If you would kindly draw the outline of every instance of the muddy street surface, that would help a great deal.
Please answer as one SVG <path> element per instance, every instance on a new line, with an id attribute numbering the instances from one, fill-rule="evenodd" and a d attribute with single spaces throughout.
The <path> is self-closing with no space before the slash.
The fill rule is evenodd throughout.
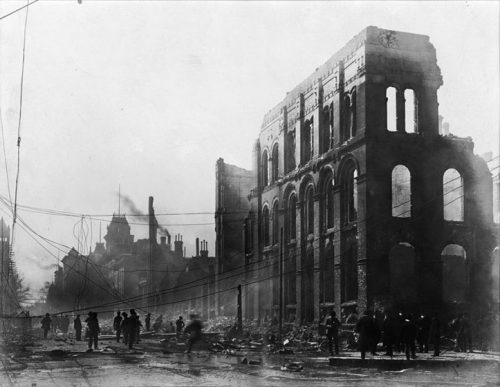
<path id="1" fill-rule="evenodd" d="M 25 345 L 4 346 L 1 365 L 0 386 L 171 386 L 327 386 L 385 386 L 389 385 L 428 386 L 500 386 L 500 355 L 490 353 L 461 354 L 452 352 L 443 354 L 439 360 L 434 359 L 423 353 L 417 361 L 405 361 L 403 355 L 396 356 L 392 361 L 382 356 L 371 357 L 364 362 L 359 361 L 359 353 L 353 352 L 342 353 L 331 361 L 324 353 L 292 354 L 270 354 L 260 351 L 225 351 L 215 354 L 201 347 L 186 355 L 183 343 L 161 342 L 162 337 L 143 338 L 133 351 L 110 338 L 100 341 L 100 349 L 87 353 L 86 343 L 60 339 L 36 340 Z"/>

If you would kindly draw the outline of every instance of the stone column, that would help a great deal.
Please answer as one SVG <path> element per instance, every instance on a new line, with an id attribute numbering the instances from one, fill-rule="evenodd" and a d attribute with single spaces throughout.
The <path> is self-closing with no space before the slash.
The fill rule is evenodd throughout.
<path id="1" fill-rule="evenodd" d="M 366 234 L 367 230 L 366 223 L 366 175 L 364 174 L 357 177 L 358 206 L 357 217 L 357 256 L 358 270 L 358 312 L 360 312 L 368 307 L 371 300 L 368 300 L 370 281 L 373 280 L 369 275 L 370 271 L 369 262 L 367 258 L 366 241 Z"/>
<path id="2" fill-rule="evenodd" d="M 303 202 L 297 200 L 296 213 L 296 228 L 297 232 L 296 239 L 296 271 L 297 269 L 296 278 L 296 315 L 295 324 L 300 326 L 302 315 L 302 266 L 301 262 L 302 252 L 302 245 L 301 241 L 302 237 L 302 220 L 301 211 Z"/>
<path id="3" fill-rule="evenodd" d="M 320 316 L 320 245 L 321 225 L 320 206 L 320 202 L 322 195 L 321 193 L 314 195 L 314 212 L 315 216 L 314 229 L 313 252 L 314 256 L 313 275 L 313 286 L 314 308 L 314 319 L 315 323 L 319 322 Z"/>

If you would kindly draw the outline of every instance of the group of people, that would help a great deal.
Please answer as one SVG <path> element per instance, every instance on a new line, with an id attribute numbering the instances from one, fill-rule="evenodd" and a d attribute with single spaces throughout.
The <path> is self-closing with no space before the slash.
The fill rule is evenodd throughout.
<path id="1" fill-rule="evenodd" d="M 417 344 L 419 352 L 427 353 L 431 344 L 434 352 L 432 356 L 439 356 L 441 351 L 441 323 L 436 313 L 432 318 L 425 315 L 415 316 L 411 314 L 404 315 L 400 313 L 386 313 L 381 321 L 374 313 L 367 310 L 359 320 L 352 321 L 355 325 L 354 331 L 357 337 L 357 344 L 361 354 L 361 358 L 365 359 L 366 351 L 376 355 L 377 347 L 381 340 L 385 350 L 385 355 L 392 357 L 395 351 L 404 352 L 407 359 L 416 359 Z M 452 327 L 456 333 L 456 351 L 472 351 L 472 344 L 471 325 L 467 313 L 463 313 L 453 321 Z M 335 312 L 331 312 L 325 320 L 326 334 L 328 341 L 330 354 L 339 354 L 339 334 L 341 323 L 337 318 Z"/>
<path id="2" fill-rule="evenodd" d="M 127 314 L 127 312 L 122 312 L 118 311 L 113 321 L 113 328 L 116 333 L 116 341 L 118 344 L 123 333 L 123 343 L 128 346 L 129 349 L 133 349 L 133 345 L 139 343 L 140 331 L 142 326 L 143 326 L 139 316 L 134 309 L 130 309 L 130 314 Z M 146 326 L 146 330 L 149 331 L 150 329 L 151 314 L 148 313 L 145 320 Z"/>

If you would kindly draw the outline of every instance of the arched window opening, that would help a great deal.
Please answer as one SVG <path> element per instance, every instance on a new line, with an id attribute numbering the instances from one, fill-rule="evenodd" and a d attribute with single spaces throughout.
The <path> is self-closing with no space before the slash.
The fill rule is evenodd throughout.
<path id="1" fill-rule="evenodd" d="M 288 209 L 289 231 L 289 240 L 295 240 L 296 238 L 296 206 L 297 202 L 296 195 L 292 194 L 289 199 L 288 205 Z"/>
<path id="2" fill-rule="evenodd" d="M 264 245 L 265 246 L 269 246 L 270 242 L 270 215 L 268 206 L 265 206 L 263 210 L 262 219 L 262 238 Z"/>
<path id="3" fill-rule="evenodd" d="M 305 196 L 304 211 L 304 232 L 306 236 L 310 234 L 314 234 L 314 206 L 313 191 L 313 187 L 309 186 L 306 190 Z"/>
<path id="4" fill-rule="evenodd" d="M 331 130 L 330 125 L 330 110 L 328 106 L 327 106 L 323 108 L 322 115 L 322 119 L 320 129 L 321 130 L 320 139 L 321 143 L 320 144 L 320 153 L 324 153 L 328 151 L 329 150 L 330 142 L 330 134 Z"/>
<path id="5" fill-rule="evenodd" d="M 463 179 L 459 172 L 456 169 L 450 168 L 443 174 L 443 197 L 444 219 L 448 221 L 464 221 L 464 194 Z"/>
<path id="6" fill-rule="evenodd" d="M 302 163 L 304 164 L 311 160 L 312 156 L 312 146 L 313 140 L 312 142 L 313 128 L 313 119 L 305 121 L 304 126 L 302 140 Z"/>
<path id="7" fill-rule="evenodd" d="M 353 222 L 357 220 L 358 200 L 357 177 L 357 171 L 353 162 L 351 161 L 346 167 L 342 180 L 342 187 L 341 192 L 343 212 L 343 223 Z"/>
<path id="8" fill-rule="evenodd" d="M 325 223 L 326 229 L 330 229 L 334 227 L 334 183 L 333 178 L 330 177 L 326 182 L 325 187 Z"/>
<path id="9" fill-rule="evenodd" d="M 407 167 L 403 165 L 396 165 L 392 171 L 392 216 L 404 218 L 411 217 L 411 174 Z"/>
<path id="10" fill-rule="evenodd" d="M 405 131 L 408 133 L 418 133 L 417 127 L 418 129 L 417 116 L 417 101 L 415 95 L 414 90 L 410 89 L 406 89 L 404 92 L 405 108 Z"/>
<path id="11" fill-rule="evenodd" d="M 397 102 L 397 91 L 395 87 L 388 87 L 386 90 L 386 108 L 387 130 L 393 132 L 397 131 L 397 110 L 396 106 Z"/>
<path id="12" fill-rule="evenodd" d="M 413 246 L 407 242 L 397 243 L 390 251 L 389 254 L 390 280 L 391 294 L 397 302 L 414 302 L 417 298 L 417 287 L 415 269 L 415 252 Z"/>
<path id="13" fill-rule="evenodd" d="M 350 138 L 355 137 L 356 135 L 356 124 L 357 126 L 356 117 L 356 90 L 353 90 L 351 94 L 350 116 L 350 121 L 349 134 Z"/>
<path id="14" fill-rule="evenodd" d="M 443 250 L 441 254 L 442 264 L 442 291 L 443 301 L 447 302 L 460 303 L 464 302 L 466 298 L 468 283 L 467 279 L 466 258 L 466 251 L 462 246 L 455 244 L 448 244 Z"/>
<path id="15" fill-rule="evenodd" d="M 272 181 L 274 182 L 278 179 L 279 163 L 279 151 L 278 144 L 273 145 L 272 156 Z"/>
<path id="16" fill-rule="evenodd" d="M 268 155 L 267 151 L 264 151 L 262 155 L 261 168 L 262 186 L 266 186 L 269 184 L 268 175 Z"/>
<path id="17" fill-rule="evenodd" d="M 341 134 L 341 142 L 344 142 L 348 140 L 350 135 L 351 127 L 351 117 L 352 119 L 351 110 L 351 102 L 350 98 L 347 94 L 344 98 L 342 108 L 343 106 L 343 115 L 342 113 L 343 118 Z"/>
<path id="18" fill-rule="evenodd" d="M 285 138 L 285 165 L 286 173 L 287 173 L 291 171 L 296 168 L 295 159 L 295 131 L 293 130 L 289 130 Z"/>
<path id="19" fill-rule="evenodd" d="M 334 145 L 334 115 L 333 102 L 332 102 L 329 107 L 329 120 L 328 124 L 329 130 L 329 149 L 333 149 Z"/>
<path id="20" fill-rule="evenodd" d="M 272 243 L 275 244 L 279 243 L 280 234 L 279 223 L 279 209 L 278 202 L 276 201 L 273 206 L 273 212 L 272 217 L 273 215 L 272 222 L 273 227 L 272 234 L 273 238 L 272 239 Z"/>

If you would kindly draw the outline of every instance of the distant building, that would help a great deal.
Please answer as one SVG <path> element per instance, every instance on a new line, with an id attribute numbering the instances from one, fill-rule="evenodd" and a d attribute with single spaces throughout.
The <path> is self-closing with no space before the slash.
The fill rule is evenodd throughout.
<path id="1" fill-rule="evenodd" d="M 55 273 L 55 279 L 48 292 L 47 301 L 53 312 L 63 310 L 75 310 L 91 307 L 96 310 L 113 308 L 118 310 L 133 308 L 171 315 L 185 309 L 208 317 L 210 313 L 214 316 L 214 302 L 212 296 L 214 288 L 214 269 L 215 259 L 208 256 L 208 244 L 203 240 L 204 249 L 199 250 L 199 241 L 197 240 L 197 255 L 192 258 L 184 257 L 182 235 L 176 235 L 173 247 L 171 243 L 171 236 L 164 227 L 161 231 L 164 235 L 160 237 L 160 245 L 157 241 L 158 225 L 154 214 L 152 197 L 149 201 L 150 230 L 148 239 L 135 240 L 125 215 L 113 215 L 104 238 L 106 243 L 97 242 L 93 252 L 86 256 L 82 255 L 73 247 L 62 260 L 62 265 Z"/>
<path id="2" fill-rule="evenodd" d="M 231 263 L 231 269 L 244 268 L 246 272 L 234 281 L 243 283 L 244 313 L 247 318 L 263 320 L 279 316 L 280 307 L 285 321 L 299 323 L 317 322 L 331 308 L 343 317 L 355 309 L 359 313 L 368 308 L 395 309 L 414 312 L 488 310 L 491 300 L 491 273 L 492 253 L 498 243 L 492 208 L 492 174 L 487 163 L 473 153 L 474 144 L 470 138 L 460 138 L 449 133 L 449 124 L 440 133 L 437 95 L 442 79 L 434 48 L 427 36 L 368 27 L 351 40 L 266 114 L 255 146 L 253 171 L 239 171 L 235 166 L 229 182 L 238 181 L 238 174 L 244 179 L 246 188 L 228 197 L 226 185 L 220 183 L 221 167 L 217 163 L 216 214 L 218 288 L 224 287 L 225 280 L 220 278 L 229 259 L 226 246 L 233 242 L 236 261 Z M 234 219 L 224 224 L 223 210 L 232 206 L 235 196 L 249 199 L 235 206 Z M 243 217 L 238 211 L 249 205 L 248 215 Z"/>

